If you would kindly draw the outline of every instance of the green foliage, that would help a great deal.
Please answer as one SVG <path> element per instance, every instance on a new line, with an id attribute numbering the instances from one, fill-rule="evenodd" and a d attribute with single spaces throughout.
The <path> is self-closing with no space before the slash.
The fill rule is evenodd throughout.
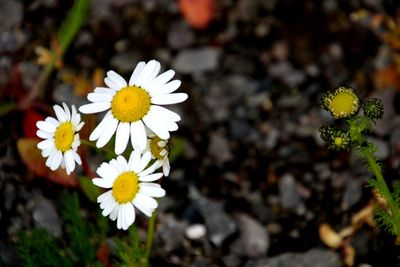
<path id="1" fill-rule="evenodd" d="M 172 139 L 172 144 L 170 145 L 171 149 L 169 155 L 169 161 L 172 163 L 178 159 L 184 152 L 186 143 L 186 139 L 182 138 L 176 138 L 176 137 Z"/>
<path id="2" fill-rule="evenodd" d="M 58 244 L 56 239 L 48 234 L 45 230 L 37 229 L 33 229 L 30 233 L 24 232 L 19 235 L 19 240 L 17 249 L 22 262 L 24 266 L 34 267 L 38 266 L 49 267 L 56 267 L 54 266 L 65 267 L 74 266 L 70 259 L 67 255 L 65 250 Z"/>
<path id="3" fill-rule="evenodd" d="M 352 144 L 352 148 L 359 153 L 358 154 L 368 167 L 368 170 L 374 174 L 375 178 L 368 181 L 369 186 L 376 188 L 379 195 L 386 200 L 388 207 L 388 211 L 381 209 L 377 209 L 375 217 L 378 223 L 391 233 L 400 237 L 400 186 L 396 186 L 392 193 L 387 185 L 382 173 L 382 166 L 377 160 L 374 155 L 377 149 L 377 146 L 367 140 L 366 134 L 372 130 L 372 126 L 376 120 L 383 117 L 383 105 L 380 99 L 368 99 L 363 106 L 364 114 L 362 115 L 355 113 L 353 116 L 347 117 L 348 129 L 346 130 L 334 129 L 332 125 L 325 124 L 320 130 L 321 138 L 328 143 L 328 148 L 346 149 L 346 144 Z M 325 95 L 322 104 L 323 108 L 327 109 L 331 103 L 332 97 Z M 329 110 L 336 119 L 340 118 L 339 114 L 334 114 L 332 106 Z M 334 134 L 338 132 L 342 134 L 339 136 Z M 348 143 L 343 143 L 344 139 Z M 356 97 L 358 103 L 358 96 L 354 96 Z M 335 139 L 331 139 L 332 135 Z"/>
<path id="4" fill-rule="evenodd" d="M 0 117 L 2 117 L 3 116 L 17 107 L 17 104 L 13 102 L 2 102 L 4 103 L 0 103 Z"/>
<path id="5" fill-rule="evenodd" d="M 388 232 L 394 235 L 396 235 L 395 224 L 394 218 L 385 210 L 381 208 L 377 208 L 374 212 L 375 213 L 374 216 L 376 222 L 383 228 Z"/>
<path id="6" fill-rule="evenodd" d="M 89 200 L 96 203 L 97 198 L 101 193 L 99 187 L 95 186 L 92 182 L 90 178 L 85 176 L 81 176 L 79 179 L 79 180 L 82 190 L 86 196 Z"/>
<path id="7" fill-rule="evenodd" d="M 90 4 L 90 0 L 75 0 L 74 4 L 68 13 L 66 18 L 60 28 L 58 34 L 58 39 L 60 46 L 62 54 L 67 50 L 70 44 L 79 30 L 83 24 L 87 15 L 87 12 Z"/>
<path id="8" fill-rule="evenodd" d="M 116 238 L 114 239 L 116 246 L 116 251 L 117 255 L 120 260 L 117 266 L 126 267 L 130 267 L 132 266 L 137 267 L 146 266 L 145 257 L 145 250 L 140 244 L 140 240 L 137 229 L 134 225 L 129 228 L 129 242 L 125 242 L 121 239 Z"/>
<path id="9" fill-rule="evenodd" d="M 66 196 L 63 202 L 62 214 L 65 224 L 65 229 L 68 234 L 68 236 L 62 240 L 57 240 L 53 237 L 43 230 L 34 229 L 30 233 L 22 232 L 17 244 L 18 251 L 24 266 L 45 266 L 53 267 L 86 266 L 103 266 L 96 260 L 96 244 L 103 243 L 108 228 L 103 217 L 99 217 L 97 231 L 94 230 L 93 226 L 82 217 L 78 197 L 76 193 L 71 195 Z"/>
<path id="10" fill-rule="evenodd" d="M 62 214 L 66 224 L 66 230 L 69 235 L 70 240 L 70 247 L 73 253 L 76 258 L 81 260 L 86 263 L 90 263 L 95 257 L 95 252 L 93 247 L 90 241 L 92 235 L 94 231 L 91 226 L 81 215 L 79 200 L 76 193 L 66 197 L 63 204 L 63 210 Z"/>

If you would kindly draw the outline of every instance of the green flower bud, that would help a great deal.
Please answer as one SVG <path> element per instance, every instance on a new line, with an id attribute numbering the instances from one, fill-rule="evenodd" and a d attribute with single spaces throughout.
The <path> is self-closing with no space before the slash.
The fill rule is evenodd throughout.
<path id="1" fill-rule="evenodd" d="M 371 119 L 373 120 L 382 119 L 384 114 L 384 108 L 381 99 L 377 98 L 369 98 L 363 105 L 363 110 L 366 117 Z"/>
<path id="2" fill-rule="evenodd" d="M 330 139 L 328 145 L 328 149 L 337 151 L 344 150 L 349 150 L 351 147 L 352 142 L 351 141 L 351 137 L 349 131 L 337 130 L 330 136 Z"/>
<path id="3" fill-rule="evenodd" d="M 319 128 L 319 132 L 321 137 L 325 142 L 329 142 L 331 136 L 335 133 L 336 129 L 335 129 L 329 124 L 324 124 Z"/>

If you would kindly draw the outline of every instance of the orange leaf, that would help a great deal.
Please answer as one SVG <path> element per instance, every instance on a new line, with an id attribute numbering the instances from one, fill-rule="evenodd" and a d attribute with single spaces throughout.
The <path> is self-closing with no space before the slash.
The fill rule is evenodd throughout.
<path id="1" fill-rule="evenodd" d="M 395 89 L 400 92 L 400 76 L 395 66 L 391 65 L 384 69 L 378 70 L 374 73 L 373 78 L 374 84 L 376 88 L 381 90 L 390 89 Z"/>
<path id="2" fill-rule="evenodd" d="M 74 187 L 78 186 L 77 180 L 74 174 L 67 175 L 65 170 L 60 168 L 55 171 L 52 171 L 45 165 L 46 159 L 42 157 L 41 152 L 37 147 L 37 145 L 40 141 L 30 138 L 22 138 L 17 141 L 17 146 L 20 157 L 27 167 L 34 175 L 46 178 L 51 181 L 67 187 Z"/>
<path id="3" fill-rule="evenodd" d="M 193 26 L 194 28 L 203 29 L 211 22 L 213 16 L 214 10 L 214 0 L 179 0 L 179 7 L 181 12 L 189 24 Z"/>

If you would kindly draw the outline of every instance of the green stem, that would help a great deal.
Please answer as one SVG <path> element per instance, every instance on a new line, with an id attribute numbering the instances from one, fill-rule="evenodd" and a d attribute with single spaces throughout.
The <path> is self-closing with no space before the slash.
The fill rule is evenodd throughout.
<path id="1" fill-rule="evenodd" d="M 372 150 L 366 149 L 362 151 L 369 164 L 376 178 L 377 183 L 376 186 L 379 191 L 381 195 L 387 202 L 393 219 L 394 225 L 393 225 L 396 236 L 400 236 L 400 209 L 397 204 L 393 198 L 391 193 L 382 174 L 380 166 L 377 164 L 376 160 L 373 155 Z"/>
<path id="2" fill-rule="evenodd" d="M 114 158 L 115 156 L 116 158 L 116 154 L 112 151 L 103 147 L 104 148 L 97 148 L 95 144 L 88 141 L 89 140 L 81 139 L 81 144 L 86 145 L 89 147 L 91 147 L 97 150 L 103 151 L 104 152 L 109 155 L 109 156 Z"/>
<path id="3" fill-rule="evenodd" d="M 152 215 L 149 222 L 147 233 L 146 248 L 145 252 L 145 256 L 144 261 L 145 261 L 144 266 L 147 267 L 149 263 L 150 254 L 152 249 L 153 242 L 155 230 L 155 223 L 157 215 L 157 210 L 155 210 Z"/>

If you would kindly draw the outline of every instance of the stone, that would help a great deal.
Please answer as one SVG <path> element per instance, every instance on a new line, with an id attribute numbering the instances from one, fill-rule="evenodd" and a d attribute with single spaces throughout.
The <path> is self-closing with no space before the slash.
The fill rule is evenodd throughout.
<path id="1" fill-rule="evenodd" d="M 363 183 L 358 179 L 352 179 L 347 182 L 345 187 L 341 205 L 341 209 L 344 210 L 348 210 L 352 207 L 361 199 Z"/>
<path id="2" fill-rule="evenodd" d="M 235 216 L 239 230 L 240 235 L 238 239 L 233 243 L 231 247 L 231 251 L 238 255 L 242 256 L 246 256 L 253 259 L 262 257 L 266 256 L 270 244 L 269 239 L 269 235 L 267 231 L 265 226 L 263 226 L 257 221 L 251 217 L 245 214 L 239 214 Z"/>
<path id="3" fill-rule="evenodd" d="M 303 200 L 302 200 L 298 191 L 296 181 L 292 174 L 285 174 L 279 179 L 278 183 L 279 189 L 280 202 L 283 208 L 290 210 L 295 211 L 300 215 L 304 214 L 305 210 L 305 206 Z"/>
<path id="4" fill-rule="evenodd" d="M 210 200 L 203 196 L 199 194 L 196 189 L 192 187 L 190 191 L 190 196 L 195 206 L 203 218 L 205 222 L 207 229 L 207 235 L 213 244 L 218 247 L 222 246 L 223 242 L 237 230 L 237 226 L 234 220 L 224 211 L 222 203 Z"/>
<path id="5" fill-rule="evenodd" d="M 8 31 L 17 26 L 21 23 L 23 16 L 23 6 L 21 2 L 20 1 L 8 0 L 0 0 L 0 37 L 6 31 Z"/>
<path id="6" fill-rule="evenodd" d="M 212 133 L 210 137 L 210 140 L 208 148 L 208 155 L 215 160 L 217 164 L 222 164 L 229 161 L 233 159 L 233 155 L 230 148 L 228 141 L 226 137 L 220 133 Z"/>
<path id="7" fill-rule="evenodd" d="M 203 48 L 190 49 L 186 49 L 181 51 L 174 59 L 172 63 L 173 69 L 177 72 L 185 74 L 191 74 L 195 73 L 208 71 L 212 71 L 216 69 L 218 65 L 218 60 L 220 56 L 221 52 L 219 49 L 211 47 L 201 47 Z"/>
<path id="8" fill-rule="evenodd" d="M 34 222 L 36 227 L 45 229 L 51 234 L 56 237 L 60 237 L 62 233 L 61 228 L 61 221 L 59 217 L 55 207 L 53 203 L 47 199 L 41 196 L 37 196 L 35 200 L 35 205 L 33 209 L 33 216 Z"/>
<path id="9" fill-rule="evenodd" d="M 207 233 L 205 225 L 201 224 L 195 224 L 188 226 L 185 231 L 186 236 L 190 239 L 193 240 L 197 240 L 203 238 L 206 234 Z"/>
<path id="10" fill-rule="evenodd" d="M 249 261 L 244 267 L 333 267 L 342 266 L 341 260 L 337 253 L 329 250 L 323 249 L 315 248 L 303 253 L 286 253 L 282 254 L 266 259 L 257 260 Z"/>

